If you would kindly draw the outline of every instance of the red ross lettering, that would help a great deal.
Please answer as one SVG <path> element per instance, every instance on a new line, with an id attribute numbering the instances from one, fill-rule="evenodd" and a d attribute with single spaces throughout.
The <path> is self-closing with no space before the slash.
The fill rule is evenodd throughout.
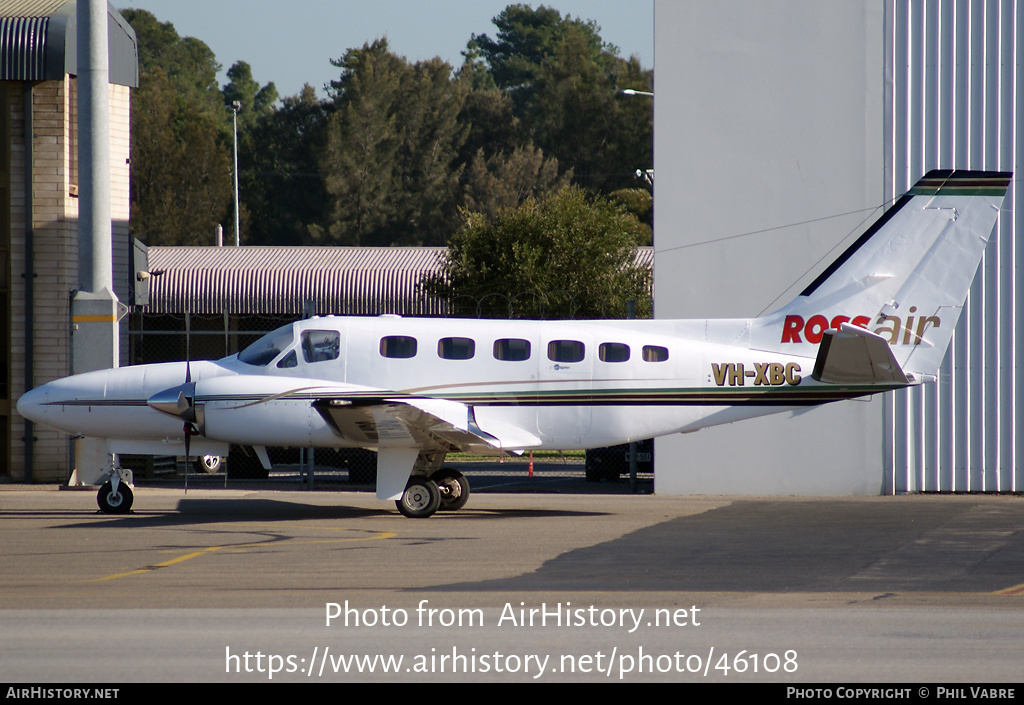
<path id="1" fill-rule="evenodd" d="M 871 318 L 866 316 L 857 316 L 852 319 L 845 315 L 836 315 L 829 321 L 824 315 L 818 314 L 813 316 L 806 321 L 800 315 L 787 315 L 784 322 L 781 343 L 820 343 L 824 331 L 830 329 L 839 330 L 842 324 L 847 322 L 853 325 L 867 329 L 871 322 Z M 887 328 L 888 333 L 893 334 Z"/>
<path id="2" fill-rule="evenodd" d="M 814 315 L 807 322 L 804 332 L 807 342 L 816 344 L 821 342 L 823 332 L 828 329 L 829 324 L 828 319 L 821 315 Z"/>
<path id="3" fill-rule="evenodd" d="M 802 317 L 797 315 L 787 315 L 784 324 L 781 343 L 800 343 L 802 342 L 799 334 L 804 325 L 804 321 Z"/>

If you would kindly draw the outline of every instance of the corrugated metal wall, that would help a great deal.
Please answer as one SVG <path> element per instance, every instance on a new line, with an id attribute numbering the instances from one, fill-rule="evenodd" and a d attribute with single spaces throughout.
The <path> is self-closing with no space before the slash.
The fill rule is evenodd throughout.
<path id="1" fill-rule="evenodd" d="M 423 294 L 421 283 L 424 277 L 440 273 L 446 247 L 198 247 L 149 247 L 149 269 L 161 273 L 150 280 L 150 304 L 143 309 L 146 313 L 243 314 L 303 314 L 305 300 L 313 300 L 317 313 L 347 315 L 377 315 L 385 312 L 406 315 L 447 315 L 449 308 L 443 300 Z M 652 247 L 639 247 L 636 254 L 636 262 L 650 267 L 653 262 Z"/>
<path id="2" fill-rule="evenodd" d="M 403 247 L 387 248 L 321 247 L 151 247 L 149 251 L 149 268 L 163 272 L 151 280 L 149 313 L 178 313 L 186 311 L 203 314 L 227 312 L 239 314 L 302 314 L 305 299 L 314 301 L 317 312 L 352 315 L 372 315 L 388 312 L 410 315 L 440 315 L 443 311 L 442 302 L 424 296 L 418 287 L 423 276 L 438 271 L 444 248 Z"/>
<path id="3" fill-rule="evenodd" d="M 45 71 L 47 26 L 49 17 L 1 17 L 0 22 L 0 80 L 35 81 L 44 80 L 46 76 Z"/>
<path id="4" fill-rule="evenodd" d="M 1017 469 L 1018 439 L 1024 444 L 1023 419 L 1016 406 L 1022 394 L 1021 351 L 1017 335 L 1024 313 L 1016 295 L 1024 248 L 1015 245 L 1017 187 L 1021 163 L 1017 139 L 1019 63 L 1018 44 L 1022 22 L 1016 0 L 891 0 L 886 7 L 886 42 L 887 196 L 894 199 L 931 168 L 1014 171 L 1015 175 L 997 226 L 997 234 L 987 251 L 942 368 L 939 383 L 888 396 L 885 405 L 885 489 L 893 493 L 909 491 L 1024 491 L 1024 470 Z"/>

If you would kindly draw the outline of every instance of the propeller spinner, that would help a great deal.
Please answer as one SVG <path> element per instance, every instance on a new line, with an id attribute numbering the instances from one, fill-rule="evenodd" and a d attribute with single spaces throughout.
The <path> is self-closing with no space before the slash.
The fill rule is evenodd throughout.
<path id="1" fill-rule="evenodd" d="M 187 383 L 156 393 L 147 400 L 147 404 L 153 409 L 168 415 L 179 418 L 188 423 L 196 423 L 197 419 L 194 401 L 196 383 L 186 382 Z"/>

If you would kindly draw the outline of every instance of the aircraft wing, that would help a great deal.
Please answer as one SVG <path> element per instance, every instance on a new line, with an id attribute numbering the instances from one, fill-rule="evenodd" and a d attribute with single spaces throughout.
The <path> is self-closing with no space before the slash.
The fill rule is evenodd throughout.
<path id="1" fill-rule="evenodd" d="M 472 407 L 461 403 L 442 399 L 360 396 L 353 398 L 320 398 L 312 405 L 340 436 L 361 445 L 376 447 L 378 451 L 377 483 L 376 494 L 379 499 L 397 499 L 401 497 L 418 455 L 423 452 L 467 452 L 480 455 L 501 455 L 505 450 L 540 444 L 540 440 L 525 430 L 510 426 L 499 431 L 500 437 L 482 430 L 476 423 Z"/>
<path id="2" fill-rule="evenodd" d="M 824 333 L 819 348 L 812 376 L 822 382 L 838 384 L 910 384 L 910 380 L 895 358 L 891 349 L 883 337 L 858 326 L 843 322 L 840 330 L 829 330 Z"/>
<path id="3" fill-rule="evenodd" d="M 539 439 L 520 429 L 497 436 L 483 430 L 476 424 L 472 407 L 450 400 L 422 398 L 408 399 L 385 396 L 375 397 L 361 396 L 353 399 L 326 398 L 315 401 L 313 406 L 340 436 L 362 445 L 380 448 L 397 447 L 415 447 L 423 451 L 466 452 L 481 455 L 501 455 L 506 449 L 539 444 Z"/>

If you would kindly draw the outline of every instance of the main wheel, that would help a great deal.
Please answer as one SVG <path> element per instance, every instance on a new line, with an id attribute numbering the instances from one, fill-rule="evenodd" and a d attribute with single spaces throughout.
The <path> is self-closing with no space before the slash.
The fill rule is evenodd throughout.
<path id="1" fill-rule="evenodd" d="M 424 518 L 432 516 L 438 509 L 441 501 L 440 493 L 436 484 L 428 478 L 422 477 L 413 477 L 409 481 L 400 499 L 395 501 L 397 508 L 405 516 L 411 518 Z"/>
<path id="2" fill-rule="evenodd" d="M 452 468 L 441 468 L 429 478 L 437 485 L 440 495 L 440 511 L 455 511 L 464 507 L 470 497 L 470 487 L 468 481 L 462 473 Z"/>
<path id="3" fill-rule="evenodd" d="M 130 511 L 133 501 L 133 494 L 130 487 L 124 482 L 119 483 L 117 491 L 113 490 L 112 483 L 108 481 L 101 486 L 97 496 L 97 500 L 100 510 L 106 514 L 125 514 Z"/>
<path id="4" fill-rule="evenodd" d="M 195 458 L 193 466 L 197 472 L 211 474 L 216 473 L 220 470 L 222 462 L 221 456 L 213 455 L 206 455 Z"/>

